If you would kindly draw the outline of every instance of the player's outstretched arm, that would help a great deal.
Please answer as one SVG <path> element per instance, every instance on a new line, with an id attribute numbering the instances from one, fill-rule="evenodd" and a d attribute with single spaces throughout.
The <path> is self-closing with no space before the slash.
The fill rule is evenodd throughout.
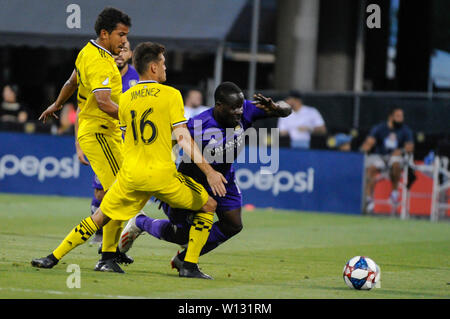
<path id="1" fill-rule="evenodd" d="M 198 147 L 195 143 L 190 134 L 187 128 L 186 124 L 175 126 L 174 133 L 178 144 L 183 150 L 200 169 L 205 175 L 214 195 L 218 195 L 222 197 L 226 195 L 226 190 L 224 182 L 226 185 L 227 181 L 223 175 L 212 168 L 212 167 L 206 160 L 203 156 Z"/>
<path id="2" fill-rule="evenodd" d="M 111 91 L 109 90 L 100 90 L 94 92 L 95 97 L 99 108 L 110 116 L 116 119 L 120 119 L 118 117 L 118 105 L 111 100 Z"/>
<path id="3" fill-rule="evenodd" d="M 74 70 L 71 75 L 62 88 L 55 102 L 52 104 L 40 115 L 39 120 L 41 120 L 45 123 L 48 117 L 52 116 L 58 120 L 58 116 L 54 113 L 61 109 L 66 101 L 73 95 L 77 88 L 77 77 L 76 70 Z"/>
<path id="4" fill-rule="evenodd" d="M 279 117 L 285 117 L 289 116 L 292 112 L 292 107 L 287 103 L 283 101 L 280 101 L 276 103 L 270 97 L 268 98 L 259 93 L 254 95 L 254 101 L 251 102 L 257 107 L 265 111 L 268 116 Z"/>

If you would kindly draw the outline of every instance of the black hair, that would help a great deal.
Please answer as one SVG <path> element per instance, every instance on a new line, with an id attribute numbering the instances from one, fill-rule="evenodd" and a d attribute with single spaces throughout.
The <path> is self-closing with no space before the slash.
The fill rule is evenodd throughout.
<path id="1" fill-rule="evenodd" d="M 226 103 L 228 100 L 230 94 L 241 93 L 242 93 L 242 91 L 235 83 L 231 82 L 222 82 L 216 89 L 214 95 L 215 102 Z"/>
<path id="2" fill-rule="evenodd" d="M 11 83 L 6 83 L 3 87 L 3 88 L 7 86 L 13 91 L 16 96 L 16 100 L 18 98 L 19 92 L 19 86 L 18 88 L 17 84 Z"/>
<path id="3" fill-rule="evenodd" d="M 139 75 L 143 75 L 147 70 L 150 62 L 157 62 L 160 58 L 160 54 L 165 54 L 165 47 L 159 43 L 149 42 L 144 42 L 137 45 L 133 52 L 133 61 L 135 68 Z"/>
<path id="4" fill-rule="evenodd" d="M 126 14 L 120 10 L 112 7 L 107 7 L 99 14 L 95 23 L 95 30 L 98 37 L 100 34 L 102 29 L 106 30 L 108 33 L 112 33 L 116 28 L 118 23 L 121 23 L 131 28 L 131 18 Z"/>
<path id="5" fill-rule="evenodd" d="M 399 110 L 403 111 L 403 109 L 399 107 L 393 107 L 391 108 L 390 109 L 388 115 L 388 117 L 393 116 L 395 112 L 397 112 Z"/>
<path id="6" fill-rule="evenodd" d="M 296 90 L 293 90 L 289 92 L 288 97 L 292 97 L 297 99 L 302 100 L 302 96 L 303 97 L 301 92 Z"/>

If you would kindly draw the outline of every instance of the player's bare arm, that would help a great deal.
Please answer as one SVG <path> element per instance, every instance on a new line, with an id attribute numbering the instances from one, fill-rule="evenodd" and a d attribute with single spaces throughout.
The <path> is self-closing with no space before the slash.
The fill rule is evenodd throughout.
<path id="1" fill-rule="evenodd" d="M 325 126 L 323 125 L 315 127 L 314 127 L 312 131 L 313 134 L 326 134 L 327 132 L 327 130 Z"/>
<path id="2" fill-rule="evenodd" d="M 280 117 L 285 117 L 289 116 L 292 112 L 292 107 L 287 103 L 283 101 L 280 101 L 276 103 L 270 97 L 266 97 L 259 93 L 254 95 L 254 101 L 251 102 L 257 107 L 265 111 L 269 116 Z"/>
<path id="3" fill-rule="evenodd" d="M 94 92 L 94 94 L 99 108 L 110 116 L 116 119 L 118 119 L 118 105 L 111 100 L 111 92 L 108 90 L 102 90 Z"/>
<path id="4" fill-rule="evenodd" d="M 223 175 L 212 168 L 210 164 L 206 160 L 201 153 L 198 147 L 195 143 L 190 134 L 187 128 L 186 124 L 182 124 L 175 127 L 174 132 L 177 142 L 183 150 L 183 151 L 187 153 L 205 175 L 214 195 L 225 196 L 226 192 L 225 185 L 227 181 Z"/>
<path id="5" fill-rule="evenodd" d="M 41 120 L 45 123 L 48 117 L 52 116 L 58 120 L 58 116 L 54 113 L 61 109 L 66 101 L 73 95 L 77 88 L 77 77 L 76 70 L 74 70 L 69 78 L 63 86 L 55 102 L 52 104 L 40 115 L 39 120 Z"/>
<path id="6" fill-rule="evenodd" d="M 327 133 L 327 130 L 325 126 L 323 125 L 321 126 L 319 126 L 312 128 L 308 126 L 302 126 L 298 127 L 298 131 L 303 132 L 309 132 L 312 134 L 322 134 L 322 135 Z"/>

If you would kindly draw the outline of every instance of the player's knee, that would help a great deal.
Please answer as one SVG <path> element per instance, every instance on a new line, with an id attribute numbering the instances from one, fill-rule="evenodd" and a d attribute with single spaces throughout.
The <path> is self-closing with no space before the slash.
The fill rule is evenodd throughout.
<path id="1" fill-rule="evenodd" d="M 215 211 L 217 207 L 217 202 L 211 197 L 209 197 L 207 202 L 202 208 L 203 211 L 208 212 L 215 212 Z"/>
<path id="2" fill-rule="evenodd" d="M 232 228 L 232 232 L 233 236 L 241 232 L 243 228 L 243 227 L 242 223 L 238 224 L 234 224 Z"/>
<path id="3" fill-rule="evenodd" d="M 224 234 L 225 235 L 229 237 L 232 237 L 238 234 L 238 233 L 242 231 L 243 227 L 242 223 L 226 222 L 227 223 L 222 222 L 219 226 L 219 227 Z"/>
<path id="4" fill-rule="evenodd" d="M 400 163 L 396 162 L 394 163 L 393 163 L 390 171 L 391 175 L 395 177 L 399 177 L 401 175 L 402 171 L 402 167 Z"/>
<path id="5" fill-rule="evenodd" d="M 99 207 L 93 215 L 91 215 L 91 217 L 92 219 L 99 228 L 101 228 L 107 224 L 110 220 L 110 219 L 108 216 L 104 215 L 100 208 Z"/>

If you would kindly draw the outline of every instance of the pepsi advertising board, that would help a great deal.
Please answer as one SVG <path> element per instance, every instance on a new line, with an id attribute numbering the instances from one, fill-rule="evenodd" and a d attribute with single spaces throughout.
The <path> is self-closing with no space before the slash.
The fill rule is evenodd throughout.
<path id="1" fill-rule="evenodd" d="M 66 136 L 57 136 L 34 134 L 0 133 L 0 192 L 35 194 L 58 195 L 83 197 L 92 196 L 93 170 L 88 166 L 82 165 L 77 158 L 74 142 L 74 137 Z"/>
<path id="2" fill-rule="evenodd" d="M 235 165 L 236 180 L 243 195 L 243 204 L 251 204 L 257 207 L 268 207 L 306 211 L 357 214 L 361 214 L 364 167 L 364 154 L 349 152 L 302 150 L 287 149 L 280 148 L 278 156 L 271 156 L 271 160 L 279 160 L 277 165 L 270 164 L 278 169 L 270 173 L 265 172 L 261 167 L 269 167 L 267 162 L 250 163 L 240 157 Z M 248 147 L 245 152 L 251 153 Z"/>
<path id="3" fill-rule="evenodd" d="M 363 154 L 348 152 L 278 149 L 277 157 L 270 154 L 263 156 L 250 147 L 245 147 L 234 165 L 236 180 L 243 194 L 243 204 L 252 204 L 259 208 L 267 207 L 305 211 L 361 214 L 363 178 Z M 91 167 L 82 165 L 77 159 L 73 137 L 68 136 L 34 135 L 15 133 L 0 133 L 0 192 L 88 197 L 92 196 L 93 173 Z M 270 163 L 269 173 L 263 168 L 268 167 Z"/>

